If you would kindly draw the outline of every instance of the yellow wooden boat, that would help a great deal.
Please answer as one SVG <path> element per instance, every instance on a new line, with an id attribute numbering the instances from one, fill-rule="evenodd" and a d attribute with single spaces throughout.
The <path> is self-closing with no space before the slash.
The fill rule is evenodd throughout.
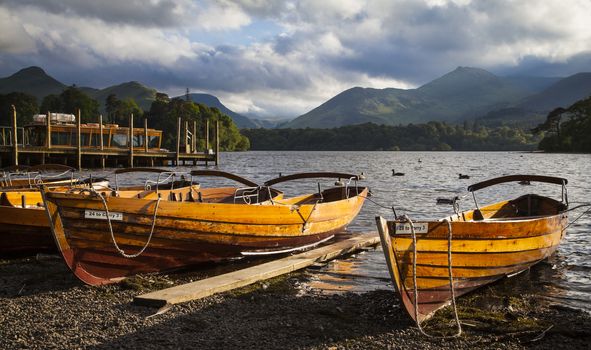
<path id="1" fill-rule="evenodd" d="M 28 189 L 29 188 L 19 189 L 0 189 L 0 257 L 18 256 L 43 252 L 57 252 L 56 246 L 50 230 L 49 223 L 43 204 L 43 200 L 38 188 Z M 54 183 L 46 184 L 46 189 L 55 192 L 62 192 L 87 190 L 90 185 L 94 190 L 99 191 L 105 196 L 115 196 L 124 198 L 137 197 L 152 199 L 162 196 L 180 196 L 191 189 L 196 190 L 200 186 L 187 181 L 177 181 L 173 179 L 171 171 L 153 168 L 135 168 L 131 169 L 120 169 L 115 172 L 115 179 L 120 174 L 132 172 L 149 172 L 164 175 L 164 178 L 152 181 L 139 186 L 129 186 L 119 187 L 117 183 L 114 189 L 108 188 L 108 183 L 100 179 L 73 182 L 70 186 L 66 186 L 62 183 Z"/>
<path id="2" fill-rule="evenodd" d="M 113 283 L 133 274 L 169 270 L 205 262 L 239 258 L 245 256 L 282 253 L 307 248 L 331 238 L 334 234 L 347 226 L 357 215 L 368 193 L 366 188 L 350 184 L 358 179 L 356 175 L 332 173 L 314 173 L 315 177 L 340 177 L 351 181 L 345 185 L 291 198 L 283 198 L 282 193 L 269 186 L 280 182 L 310 177 L 306 174 L 291 175 L 272 180 L 261 186 L 234 175 L 234 179 L 247 186 L 242 188 L 204 188 L 173 198 L 148 199 L 142 198 L 103 197 L 95 193 L 70 193 L 42 192 L 54 237 L 67 265 L 85 283 L 93 285 Z M 191 172 L 193 176 L 209 175 L 204 170 Z"/>
<path id="3" fill-rule="evenodd" d="M 468 191 L 473 192 L 497 184 L 516 181 L 535 181 L 563 185 L 563 193 L 561 201 L 533 194 L 525 195 L 517 198 L 479 207 L 475 197 L 476 209 L 465 211 L 439 220 L 411 222 L 408 218 L 391 221 L 376 216 L 377 224 L 387 265 L 393 282 L 400 296 L 401 302 L 410 315 L 418 324 L 432 316 L 435 311 L 449 304 L 456 297 L 505 277 L 517 274 L 548 257 L 556 250 L 564 235 L 567 223 L 567 212 L 566 179 L 554 177 L 529 175 L 512 175 L 492 179 L 469 186 Z"/>
<path id="4" fill-rule="evenodd" d="M 74 176 L 75 169 L 66 165 L 58 164 L 43 164 L 35 166 L 27 166 L 23 165 L 7 167 L 0 170 L 0 190 L 8 190 L 13 189 L 17 190 L 26 189 L 33 189 L 38 185 L 45 184 L 53 186 L 71 186 L 80 181 Z"/>

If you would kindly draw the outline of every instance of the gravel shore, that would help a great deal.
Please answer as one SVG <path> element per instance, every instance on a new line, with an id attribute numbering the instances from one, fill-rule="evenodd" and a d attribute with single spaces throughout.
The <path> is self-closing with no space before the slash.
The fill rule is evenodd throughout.
<path id="1" fill-rule="evenodd" d="M 158 315 L 156 309 L 131 304 L 135 295 L 207 276 L 212 271 L 136 277 L 118 285 L 95 287 L 85 286 L 74 277 L 59 258 L 46 256 L 39 259 L 31 258 L 0 261 L 0 349 L 75 349 L 80 348 L 101 349 L 124 348 L 265 349 L 389 349 L 407 348 L 428 349 L 522 349 L 526 348 L 547 349 L 561 348 L 574 349 L 591 347 L 591 316 L 584 312 L 549 304 L 527 294 L 505 295 L 502 291 L 513 286 L 501 283 L 461 298 L 458 304 L 464 332 L 461 337 L 449 340 L 431 339 L 422 335 L 400 307 L 394 290 L 380 290 L 361 294 L 347 293 L 326 295 L 301 287 L 309 272 L 298 272 L 234 291 L 175 306 Z M 450 310 L 444 310 L 424 326 L 430 333 L 441 334 L 454 329 L 453 317 Z"/>

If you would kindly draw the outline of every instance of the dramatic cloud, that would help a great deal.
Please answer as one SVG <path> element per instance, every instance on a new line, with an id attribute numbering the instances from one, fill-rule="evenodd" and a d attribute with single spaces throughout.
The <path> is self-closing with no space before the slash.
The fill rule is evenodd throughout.
<path id="1" fill-rule="evenodd" d="M 16 17 L 4 9 L 0 7 L 0 33 L 3 33 L 0 36 L 0 53 L 5 54 L 11 54 L 30 53 L 35 51 L 35 45 L 33 40 L 27 33 L 25 29 Z"/>
<path id="2" fill-rule="evenodd" d="M 353 86 L 410 88 L 423 84 L 459 66 L 481 67 L 498 74 L 519 74 L 553 76 L 564 76 L 591 69 L 591 27 L 587 24 L 591 14 L 591 2 L 584 0 L 515 1 L 425 0 L 301 0 L 283 1 L 261 0 L 153 0 L 149 1 L 3 0 L 0 5 L 0 74 L 7 75 L 28 65 L 38 65 L 63 82 L 101 87 L 129 80 L 137 80 L 173 95 L 183 93 L 185 88 L 216 95 L 227 105 L 239 112 L 266 116 L 294 117 L 317 106 L 336 94 Z"/>

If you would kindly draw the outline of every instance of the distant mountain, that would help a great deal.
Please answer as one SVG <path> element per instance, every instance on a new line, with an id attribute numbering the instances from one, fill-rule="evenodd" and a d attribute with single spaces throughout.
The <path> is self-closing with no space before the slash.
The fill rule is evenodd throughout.
<path id="1" fill-rule="evenodd" d="M 547 114 L 554 109 L 559 107 L 568 108 L 574 103 L 591 95 L 591 73 L 579 73 L 565 78 L 560 79 L 539 92 L 525 98 L 514 106 L 508 108 L 490 111 L 477 119 L 481 124 L 490 126 L 507 125 L 512 125 L 530 128 L 534 127 L 545 120 Z"/>
<path id="2" fill-rule="evenodd" d="M 46 74 L 44 70 L 38 67 L 33 66 L 21 70 L 10 76 L 5 78 L 0 78 L 0 94 L 6 94 L 12 92 L 20 92 L 29 94 L 35 96 L 40 104 L 44 97 L 50 94 L 60 94 L 67 86 Z"/>
<path id="3" fill-rule="evenodd" d="M 415 123 L 424 123 L 430 121 L 461 122 L 465 120 L 476 120 L 488 125 L 514 125 L 530 127 L 542 121 L 547 113 L 557 107 L 567 107 L 576 101 L 591 95 L 591 73 L 581 73 L 565 78 L 521 77 L 499 77 L 485 70 L 467 67 L 459 67 L 453 71 L 418 88 L 406 90 L 389 88 L 383 89 L 376 89 L 356 87 L 342 92 L 311 111 L 281 126 L 283 128 L 328 128 L 372 122 L 379 124 L 393 125 Z"/>
<path id="4" fill-rule="evenodd" d="M 547 77 L 525 76 L 507 76 L 503 78 L 516 86 L 522 89 L 527 91 L 531 94 L 534 94 L 540 92 L 562 79 L 561 77 Z"/>
<path id="5" fill-rule="evenodd" d="M 270 129 L 276 128 L 282 124 L 286 123 L 288 121 L 284 120 L 274 120 L 260 119 L 256 119 L 250 118 L 251 121 L 256 124 L 259 128 L 263 128 Z"/>
<path id="6" fill-rule="evenodd" d="M 254 122 L 250 119 L 231 110 L 221 103 L 219 99 L 213 95 L 201 93 L 192 93 L 188 95 L 191 101 L 205 105 L 209 107 L 213 107 L 217 108 L 221 112 L 231 117 L 238 128 L 258 128 L 262 126 Z"/>
<path id="7" fill-rule="evenodd" d="M 328 128 L 370 122 L 378 124 L 394 124 L 397 122 L 404 122 L 402 118 L 408 108 L 423 102 L 410 96 L 405 96 L 405 90 L 393 89 L 378 89 L 355 87 L 341 93 L 309 112 L 281 126 L 283 128 Z"/>
<path id="8" fill-rule="evenodd" d="M 544 114 L 558 107 L 567 108 L 577 101 L 585 98 L 591 96 L 591 73 L 579 73 L 560 80 L 539 93 L 528 97 L 519 103 L 519 107 L 529 111 L 536 111 Z"/>
<path id="9" fill-rule="evenodd" d="M 23 92 L 35 96 L 40 104 L 45 96 L 52 94 L 61 94 L 67 86 L 50 76 L 42 69 L 38 67 L 30 67 L 21 70 L 11 76 L 4 78 L 0 78 L 0 94 L 15 92 Z M 112 94 L 116 94 L 118 99 L 133 98 L 143 110 L 149 110 L 151 104 L 154 99 L 156 93 L 155 89 L 149 88 L 137 82 L 129 82 L 118 85 L 109 87 L 102 89 L 97 89 L 89 87 L 77 87 L 82 91 L 98 101 L 102 110 L 104 110 L 104 104 L 108 95 Z"/>
<path id="10" fill-rule="evenodd" d="M 52 94 L 60 94 L 67 86 L 46 74 L 44 70 L 38 67 L 30 67 L 21 70 L 11 76 L 4 78 L 0 78 L 0 94 L 15 92 L 23 92 L 35 96 L 40 104 L 45 96 Z M 89 87 L 77 87 L 82 91 L 99 102 L 101 112 L 105 113 L 105 101 L 110 94 L 115 94 L 119 100 L 130 98 L 134 99 L 140 108 L 144 110 L 149 110 L 154 99 L 157 91 L 136 81 L 133 81 L 101 89 Z M 246 117 L 232 111 L 223 105 L 216 96 L 205 94 L 191 94 L 190 97 L 192 101 L 206 105 L 209 107 L 216 107 L 223 113 L 228 115 L 232 118 L 239 128 L 255 128 L 262 127 L 264 122 L 256 123 Z"/>
<path id="11" fill-rule="evenodd" d="M 528 95 L 526 90 L 500 77 L 481 69 L 465 67 L 458 67 L 457 69 L 417 89 L 404 90 L 391 88 L 381 89 L 360 88 L 358 87 L 347 90 L 331 99 L 315 109 L 293 120 L 282 127 L 293 128 L 326 128 L 371 122 L 390 125 L 427 122 L 432 120 L 456 122 L 481 115 L 491 110 L 509 106 Z"/>

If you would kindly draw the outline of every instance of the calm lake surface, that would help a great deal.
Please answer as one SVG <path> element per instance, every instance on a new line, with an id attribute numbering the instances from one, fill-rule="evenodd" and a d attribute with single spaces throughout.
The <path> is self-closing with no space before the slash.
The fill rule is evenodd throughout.
<path id="1" fill-rule="evenodd" d="M 260 183 L 283 174 L 307 171 L 334 171 L 366 174 L 367 180 L 360 183 L 371 188 L 373 195 L 372 200 L 387 207 L 394 206 L 398 214 L 406 213 L 413 219 L 439 218 L 454 213 L 451 206 L 434 204 L 437 197 L 465 196 L 467 185 L 494 177 L 512 174 L 537 174 L 564 177 L 568 179 L 568 194 L 571 207 L 591 201 L 591 155 L 495 152 L 275 152 L 252 151 L 222 154 L 220 169 L 238 174 Z M 528 272 L 512 278 L 516 293 L 536 294 L 545 299 L 565 305 L 591 311 L 591 213 L 587 213 L 568 228 L 566 236 L 556 254 L 547 261 L 537 265 Z M 335 261 L 309 275 L 307 286 L 327 293 L 356 292 L 392 288 L 382 252 L 379 248 L 361 253 L 346 259 Z M 561 186 L 533 183 L 529 186 L 512 183 L 490 187 L 476 192 L 479 205 L 516 197 L 529 192 L 561 199 Z M 380 207 L 367 200 L 362 211 L 349 228 L 350 231 L 376 231 L 374 216 L 379 215 L 389 218 L 393 217 L 392 210 Z M 324 187 L 332 186 L 334 181 L 313 179 L 278 184 L 277 188 L 285 191 L 287 195 L 317 190 L 317 181 Z M 462 199 L 460 206 L 461 210 L 473 208 L 474 204 L 471 196 Z M 217 179 L 198 179 L 205 186 L 218 185 L 226 183 Z M 569 221 L 574 220 L 588 208 L 584 208 L 569 213 Z M 469 174 L 470 180 L 458 180 L 458 173 Z M 138 178 L 133 179 L 121 177 L 120 182 L 137 182 Z M 392 177 L 392 168 L 406 176 Z"/>

